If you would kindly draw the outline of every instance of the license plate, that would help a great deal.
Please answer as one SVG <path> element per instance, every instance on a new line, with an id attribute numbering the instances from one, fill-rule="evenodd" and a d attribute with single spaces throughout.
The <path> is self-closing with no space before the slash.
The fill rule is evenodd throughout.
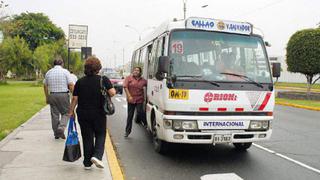
<path id="1" fill-rule="evenodd" d="M 173 99 L 188 100 L 189 98 L 189 90 L 177 89 L 170 89 L 169 92 L 169 99 Z"/>
<path id="2" fill-rule="evenodd" d="M 213 139 L 213 143 L 230 143 L 231 141 L 231 134 L 216 134 L 218 135 L 214 135 Z"/>

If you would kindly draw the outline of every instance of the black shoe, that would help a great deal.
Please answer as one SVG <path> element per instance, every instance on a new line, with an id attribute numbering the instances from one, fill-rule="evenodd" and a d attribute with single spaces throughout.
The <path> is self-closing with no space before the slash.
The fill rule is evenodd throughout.
<path id="1" fill-rule="evenodd" d="M 56 139 L 59 139 L 59 137 L 57 136 L 53 137 Z"/>
<path id="2" fill-rule="evenodd" d="M 129 135 L 129 133 L 125 133 L 124 137 L 127 138 Z"/>
<path id="3" fill-rule="evenodd" d="M 141 121 L 137 120 L 135 120 L 135 123 L 140 124 L 141 124 Z"/>
<path id="4" fill-rule="evenodd" d="M 64 132 L 64 129 L 63 128 L 59 128 L 57 131 L 58 137 L 60 137 L 62 139 L 66 139 Z"/>

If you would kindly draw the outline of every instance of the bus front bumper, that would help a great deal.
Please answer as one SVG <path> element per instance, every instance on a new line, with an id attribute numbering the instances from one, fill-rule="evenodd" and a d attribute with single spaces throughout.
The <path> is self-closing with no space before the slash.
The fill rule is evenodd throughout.
<path id="1" fill-rule="evenodd" d="M 234 130 L 207 130 L 199 132 L 186 132 L 188 131 L 178 132 L 171 129 L 163 129 L 163 131 L 161 134 L 161 139 L 167 142 L 175 143 L 196 144 L 208 144 L 231 143 L 242 143 L 251 142 L 262 141 L 270 139 L 272 133 L 272 129 L 270 129 L 266 131 L 256 131 Z"/>

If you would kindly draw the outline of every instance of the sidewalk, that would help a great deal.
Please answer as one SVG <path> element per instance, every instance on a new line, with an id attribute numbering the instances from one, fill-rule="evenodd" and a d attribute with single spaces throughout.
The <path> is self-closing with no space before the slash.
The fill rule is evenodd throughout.
<path id="1" fill-rule="evenodd" d="M 83 157 L 77 161 L 72 163 L 62 161 L 65 140 L 60 139 L 55 141 L 51 128 L 50 111 L 48 106 L 47 106 L 34 115 L 31 119 L 21 126 L 0 142 L 0 180 L 22 180 L 20 179 L 29 180 L 74 180 L 101 179 L 110 180 L 112 179 L 106 157 L 106 153 L 103 158 L 105 169 L 98 169 L 93 165 L 91 170 L 85 170 L 82 163 Z"/>

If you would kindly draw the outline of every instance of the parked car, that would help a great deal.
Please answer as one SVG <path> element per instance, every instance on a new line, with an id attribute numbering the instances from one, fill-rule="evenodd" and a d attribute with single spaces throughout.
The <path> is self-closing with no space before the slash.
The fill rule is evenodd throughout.
<path id="1" fill-rule="evenodd" d="M 122 94 L 123 92 L 123 84 L 124 78 L 119 74 L 121 73 L 115 72 L 104 72 L 104 75 L 108 77 L 116 90 L 116 91 L 118 94 Z"/>

